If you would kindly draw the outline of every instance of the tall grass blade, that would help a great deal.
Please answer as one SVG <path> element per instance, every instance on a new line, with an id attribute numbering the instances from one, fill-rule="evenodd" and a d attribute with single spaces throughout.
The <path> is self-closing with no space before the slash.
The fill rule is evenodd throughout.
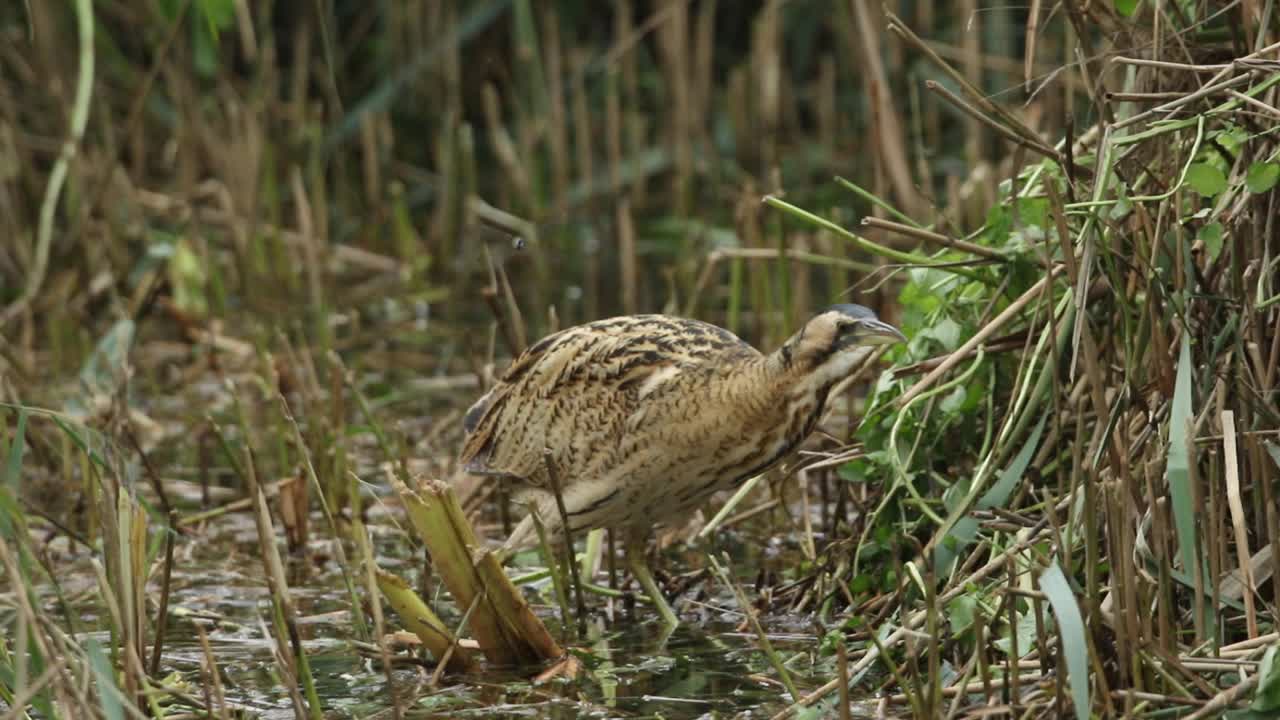
<path id="1" fill-rule="evenodd" d="M 56 414 L 50 414 L 50 418 L 94 464 L 104 471 L 109 471 L 110 468 L 100 453 L 89 446 L 88 442 L 67 422 L 60 416 Z"/>
<path id="2" fill-rule="evenodd" d="M 996 481 L 976 503 L 977 509 L 1005 508 L 1011 495 L 1030 464 L 1039 445 L 1049 414 L 1044 413 L 1026 442 Z M 955 558 L 976 538 L 978 523 L 974 518 L 967 516 L 960 518 L 946 535 L 935 551 L 935 573 L 940 576 L 947 572 Z"/>
<path id="3" fill-rule="evenodd" d="M 89 639 L 86 647 L 92 673 L 98 685 L 99 707 L 107 720 L 124 720 L 125 716 L 119 689 L 116 684 L 114 672 L 100 645 L 97 640 Z"/>
<path id="4" fill-rule="evenodd" d="M 1190 335 L 1185 331 L 1183 335 L 1170 416 L 1169 437 L 1169 450 L 1166 467 L 1166 472 L 1173 508 L 1179 553 L 1183 568 L 1192 578 L 1201 571 L 1196 558 L 1196 536 L 1195 513 L 1189 466 L 1190 460 L 1187 436 L 1192 417 Z"/>
<path id="5" fill-rule="evenodd" d="M 1077 720 L 1088 720 L 1090 716 L 1090 687 L 1088 642 L 1082 617 L 1073 592 L 1060 567 L 1055 561 L 1039 578 L 1040 589 L 1047 596 L 1057 622 L 1062 650 L 1066 658 L 1068 678 L 1073 706 Z"/>

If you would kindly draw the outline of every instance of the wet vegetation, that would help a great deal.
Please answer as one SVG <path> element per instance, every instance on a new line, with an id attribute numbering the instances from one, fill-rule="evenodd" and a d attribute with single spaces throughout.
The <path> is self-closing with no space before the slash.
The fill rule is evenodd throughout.
<path id="1" fill-rule="evenodd" d="M 239 0 L 77 0 L 3 4 L 0 20 L 0 710 L 6 718 L 247 717 L 1277 717 L 1280 712 L 1280 133 L 1280 9 L 1275 2 L 1079 2 L 983 8 L 964 2 L 547 2 L 531 0 L 282 3 Z M 772 349 L 818 307 L 850 299 L 875 308 L 911 338 L 862 366 L 797 460 L 659 535 L 658 576 L 684 623 L 668 637 L 605 533 L 518 554 L 499 575 L 460 591 L 449 578 L 476 573 L 464 554 L 422 547 L 438 523 L 497 543 L 520 511 L 497 494 L 468 507 L 452 506 L 439 481 L 452 478 L 464 411 L 515 353 L 555 329 L 617 313 L 664 312 L 707 319 Z M 476 638 L 501 636 L 517 623 L 528 631 L 505 659 Z"/>

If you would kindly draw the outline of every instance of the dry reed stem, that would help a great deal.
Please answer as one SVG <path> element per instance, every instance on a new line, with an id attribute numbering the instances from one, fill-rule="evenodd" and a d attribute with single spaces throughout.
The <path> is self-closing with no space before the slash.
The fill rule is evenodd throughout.
<path id="1" fill-rule="evenodd" d="M 1242 575 L 1243 583 L 1243 596 L 1248 637 L 1252 639 L 1258 636 L 1258 623 L 1254 602 L 1255 588 L 1248 539 L 1247 522 L 1241 497 L 1239 459 L 1237 454 L 1235 421 L 1234 412 L 1224 409 L 1220 414 L 1223 433 L 1223 453 L 1228 505 L 1234 530 L 1234 535 L 1239 571 Z"/>
<path id="2" fill-rule="evenodd" d="M 1235 685 L 1215 695 L 1198 710 L 1187 717 L 1187 720 L 1205 720 L 1211 717 L 1219 717 L 1222 711 L 1234 704 L 1257 685 L 1259 678 L 1256 673 L 1245 678 Z"/>
<path id="3" fill-rule="evenodd" d="M 999 261 L 1007 261 L 1006 256 L 997 250 L 963 240 L 951 238 L 945 235 L 931 231 L 875 217 L 864 217 L 861 222 L 863 226 L 886 230 L 988 259 Z"/>
<path id="4" fill-rule="evenodd" d="M 394 682 L 392 656 L 387 644 L 387 638 L 384 615 L 381 602 L 370 602 L 373 619 L 373 639 L 387 684 L 387 690 L 391 701 L 394 720 L 401 720 L 403 713 L 400 693 Z M 357 517 L 353 521 L 352 536 L 358 551 L 359 563 L 363 570 L 362 576 L 367 597 L 372 598 L 378 595 L 377 573 L 380 569 L 376 565 L 368 533 L 362 520 Z M 452 661 L 451 645 L 441 660 L 441 665 Z"/>
<path id="5" fill-rule="evenodd" d="M 509 625 L 515 636 L 532 650 L 532 656 L 537 663 L 560 659 L 565 653 L 532 610 L 520 591 L 512 583 L 503 570 L 497 553 L 490 551 L 482 551 L 476 562 L 476 571 L 486 591 L 486 600 L 493 604 L 500 618 Z"/>
<path id="6" fill-rule="evenodd" d="M 941 594 L 937 602 L 943 606 L 968 591 L 968 586 L 979 583 L 1006 565 L 1006 559 L 1031 547 L 1046 533 L 1046 523 L 1042 521 L 1037 526 L 1026 531 L 1020 539 L 987 562 L 984 566 L 966 576 L 951 583 L 951 589 Z M 801 708 L 810 707 L 837 689 L 840 681 L 838 677 L 814 690 L 784 710 L 772 716 L 771 720 L 788 720 Z M 928 610 L 918 610 L 907 617 L 881 644 L 887 649 L 901 642 L 926 621 Z M 877 661 L 880 652 L 873 646 L 865 651 L 863 655 L 849 670 L 850 677 L 856 677 Z"/>
<path id="7" fill-rule="evenodd" d="M 393 483 L 405 506 L 415 531 L 426 546 L 438 573 L 459 608 L 469 607 L 479 599 L 469 623 L 480 645 L 481 650 L 491 662 L 507 665 L 534 664 L 559 657 L 563 653 L 503 572 L 496 556 L 482 548 L 451 488 L 440 481 L 429 479 L 419 481 L 415 490 L 396 479 Z"/>
<path id="8" fill-rule="evenodd" d="M 376 569 L 375 573 L 376 585 L 408 630 L 417 636 L 439 664 L 457 672 L 474 672 L 477 668 L 469 650 L 455 646 L 457 640 L 442 621 L 438 618 L 405 580 L 387 571 Z"/>
<path id="9" fill-rule="evenodd" d="M 265 497 L 258 482 L 255 461 L 247 446 L 243 455 L 247 489 L 253 501 L 253 514 L 268 585 L 279 622 L 276 626 L 277 634 L 284 634 L 287 638 L 276 637 L 277 645 L 283 660 L 287 663 L 286 684 L 295 700 L 294 709 L 299 716 L 309 715 L 316 720 L 321 716 L 322 711 L 310 672 L 297 621 L 297 613 L 287 582 L 283 564 L 276 545 L 274 531 Z M 300 700 L 302 694 L 297 685 L 298 680 L 302 681 L 306 694 L 306 701 Z M 283 651 L 286 641 L 292 653 Z"/>
<path id="10" fill-rule="evenodd" d="M 908 145 L 902 122 L 892 100 L 891 92 L 882 57 L 880 23 L 873 18 L 880 14 L 871 4 L 860 0 L 850 0 L 850 8 L 856 20 L 855 25 L 860 41 L 851 44 L 861 52 L 861 62 L 866 71 L 867 93 L 874 120 L 877 153 L 883 160 L 902 209 L 909 215 L 916 215 L 923 207 L 910 172 L 910 166 L 905 154 Z"/>

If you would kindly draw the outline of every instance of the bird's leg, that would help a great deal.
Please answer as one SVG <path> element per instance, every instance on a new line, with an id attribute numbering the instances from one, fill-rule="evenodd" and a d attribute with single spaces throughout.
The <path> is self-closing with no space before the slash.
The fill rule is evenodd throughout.
<path id="1" fill-rule="evenodd" d="M 533 541 L 535 530 L 533 513 L 537 512 L 536 508 L 530 508 L 529 513 L 516 526 L 498 550 L 500 560 L 504 562 L 522 548 L 527 546 Z"/>
<path id="2" fill-rule="evenodd" d="M 661 590 L 657 585 L 648 566 L 645 549 L 645 536 L 641 533 L 628 533 L 625 551 L 630 570 L 655 605 L 665 625 L 671 629 L 679 624 L 678 618 L 666 600 Z"/>

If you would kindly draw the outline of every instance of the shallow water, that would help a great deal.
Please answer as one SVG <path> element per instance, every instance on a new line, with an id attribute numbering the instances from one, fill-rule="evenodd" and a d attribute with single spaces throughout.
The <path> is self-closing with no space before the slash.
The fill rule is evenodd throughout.
<path id="1" fill-rule="evenodd" d="M 768 717 L 790 704 L 789 697 L 758 645 L 758 639 L 741 625 L 743 617 L 730 593 L 708 579 L 698 579 L 683 596 L 685 621 L 664 643 L 659 620 L 645 604 L 628 610 L 624 601 L 587 595 L 586 635 L 581 638 L 563 631 L 547 580 L 526 588 L 531 603 L 553 633 L 583 664 L 575 681 L 560 679 L 534 685 L 525 673 L 491 668 L 474 677 L 446 676 L 437 688 L 430 685 L 431 668 L 399 667 L 391 675 L 406 717 L 550 718 L 609 717 L 660 718 Z M 173 577 L 163 668 L 181 672 L 194 688 L 202 687 L 197 623 L 204 628 L 221 674 L 227 702 L 263 719 L 293 719 L 289 696 L 276 672 L 270 628 L 270 604 L 250 517 L 243 513 L 226 515 L 179 544 Z M 291 588 L 312 669 L 328 718 L 391 717 L 391 695 L 381 663 L 360 656 L 349 642 L 354 635 L 340 570 L 332 556 L 330 539 L 311 542 L 308 557 L 288 559 Z M 818 655 L 819 639 L 804 617 L 770 617 L 766 623 L 772 643 L 803 693 L 830 678 L 830 659 Z M 397 528 L 374 519 L 370 525 L 381 566 L 416 582 L 420 560 Z M 664 553 L 664 569 L 673 573 L 707 566 L 702 551 L 678 546 Z M 737 568 L 759 568 L 752 543 L 725 543 Z M 449 602 L 435 602 L 447 624 L 458 620 Z M 387 631 L 399 628 L 398 618 L 387 611 Z M 148 592 L 158 598 L 157 572 Z M 752 595 L 749 576 L 738 579 Z M 323 526 L 322 518 L 314 517 L 313 533 Z M 83 620 L 91 628 L 95 617 L 86 613 Z M 74 559 L 68 568 L 88 567 Z M 73 570 L 64 579 L 75 585 Z"/>

